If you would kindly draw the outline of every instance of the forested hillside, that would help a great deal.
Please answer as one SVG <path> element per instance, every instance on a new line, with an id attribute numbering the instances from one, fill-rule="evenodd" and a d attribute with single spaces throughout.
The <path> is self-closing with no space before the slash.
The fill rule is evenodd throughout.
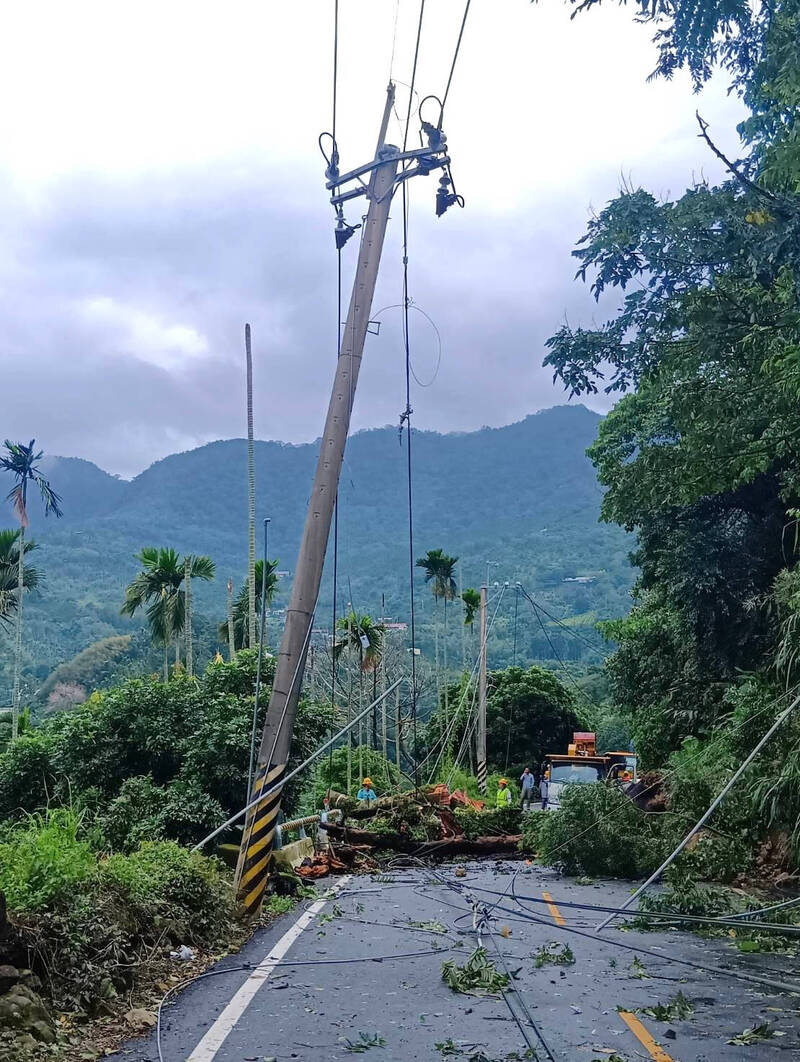
<path id="1" fill-rule="evenodd" d="M 556 617 L 574 617 L 583 634 L 601 646 L 594 621 L 626 613 L 632 573 L 627 557 L 629 540 L 621 530 L 597 523 L 602 495 L 586 453 L 602 419 L 581 405 L 556 407 L 509 426 L 463 434 L 414 433 L 414 511 L 415 557 L 439 546 L 457 557 L 463 586 L 479 586 L 488 569 L 491 583 L 520 580 Z M 142 625 L 119 615 L 125 587 L 137 570 L 134 554 L 146 545 L 170 545 L 181 553 L 207 554 L 217 563 L 217 579 L 196 589 L 198 639 L 206 657 L 216 646 L 216 623 L 225 617 L 225 585 L 230 574 L 238 585 L 246 573 L 247 478 L 245 440 L 221 441 L 159 461 L 128 483 L 83 460 L 55 457 L 42 462 L 48 478 L 63 499 L 63 519 L 44 518 L 36 499 L 31 504 L 31 535 L 40 547 L 30 558 L 40 570 L 43 584 L 26 602 L 25 680 L 29 697 L 56 666 L 101 639 L 137 631 Z M 339 528 L 339 610 L 350 600 L 359 611 L 408 619 L 408 554 L 405 450 L 398 443 L 397 429 L 390 427 L 358 433 L 349 441 L 342 481 Z M 269 552 L 286 572 L 293 570 L 318 444 L 256 443 L 257 518 L 271 518 Z M 589 657 L 597 660 L 588 647 L 551 622 L 545 634 L 524 598 L 517 603 L 517 660 Z M 493 666 L 512 662 L 515 595 L 507 593 L 493 629 Z M 433 599 L 417 571 L 421 645 L 431 650 Z M 330 557 L 320 599 L 319 624 L 329 624 L 332 590 Z M 280 581 L 269 636 L 276 637 L 290 580 Z M 0 700 L 10 687 L 10 654 L 4 652 L 0 666 Z M 450 629 L 453 652 L 460 653 L 460 618 Z M 5 508 L 3 524 L 13 526 L 11 511 Z M 589 582 L 564 582 L 584 576 Z"/>

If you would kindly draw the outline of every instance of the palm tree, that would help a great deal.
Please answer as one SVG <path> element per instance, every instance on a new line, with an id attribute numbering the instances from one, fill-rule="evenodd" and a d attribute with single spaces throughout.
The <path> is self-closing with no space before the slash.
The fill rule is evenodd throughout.
<path id="1" fill-rule="evenodd" d="M 249 635 L 249 580 L 245 580 L 232 607 L 233 637 L 233 647 L 235 651 L 247 647 L 256 648 L 259 637 L 259 626 L 257 622 L 254 642 L 250 646 Z M 278 580 L 277 573 L 279 559 L 267 560 L 266 575 L 266 585 L 264 585 L 264 560 L 260 559 L 255 562 L 255 593 L 256 611 L 260 618 L 261 606 L 262 588 L 266 590 L 266 606 L 271 603 L 276 592 Z M 229 625 L 227 621 L 219 624 L 218 633 L 220 640 L 230 639 Z"/>
<path id="2" fill-rule="evenodd" d="M 174 640 L 176 664 L 180 662 L 180 638 L 191 622 L 191 578 L 211 580 L 215 573 L 215 566 L 209 557 L 192 555 L 182 558 L 171 548 L 146 547 L 136 557 L 143 569 L 126 588 L 125 601 L 121 610 L 122 614 L 132 616 L 145 605 L 153 642 L 164 647 L 165 682 L 168 678 L 168 649 Z M 191 634 L 187 632 L 187 672 L 192 673 L 192 651 Z M 185 588 L 188 582 L 188 596 Z"/>
<path id="3" fill-rule="evenodd" d="M 455 599 L 457 595 L 457 588 L 454 576 L 455 568 L 458 558 L 449 556 L 441 549 L 427 551 L 426 556 L 417 560 L 416 565 L 425 571 L 425 582 L 432 582 L 432 590 L 435 601 L 444 600 L 444 692 L 445 726 L 449 715 L 447 669 L 447 602 Z M 439 674 L 438 639 L 436 645 L 436 658 L 437 684 Z"/>
<path id="4" fill-rule="evenodd" d="M 473 627 L 475 617 L 480 606 L 481 600 L 480 592 L 473 588 L 468 588 L 461 595 L 464 606 L 464 625 Z"/>
<path id="5" fill-rule="evenodd" d="M 183 603 L 178 594 L 183 579 L 181 561 L 178 552 L 168 548 L 144 547 L 136 557 L 143 569 L 127 587 L 121 613 L 132 617 L 141 608 L 146 606 L 147 617 L 153 643 L 162 645 L 164 650 L 164 682 L 169 679 L 168 651 L 173 639 L 183 626 Z M 176 664 L 179 660 L 179 645 L 176 639 Z"/>
<path id="6" fill-rule="evenodd" d="M 18 582 L 19 550 L 18 543 L 21 531 L 13 529 L 0 530 L 0 621 L 8 621 L 12 613 L 16 610 L 18 602 Z M 23 586 L 25 590 L 35 589 L 39 583 L 39 574 L 36 568 L 24 564 L 23 575 Z M 38 547 L 31 539 L 24 543 L 23 553 L 27 554 Z"/>
<path id="7" fill-rule="evenodd" d="M 337 660 L 346 651 L 357 652 L 359 661 L 360 686 L 359 697 L 359 713 L 363 704 L 363 673 L 373 672 L 373 687 L 377 681 L 377 670 L 383 654 L 385 630 L 384 624 L 375 623 L 369 615 L 365 614 L 360 615 L 352 610 L 337 621 L 336 629 L 342 632 L 340 638 L 335 641 L 333 648 L 334 659 Z M 349 794 L 352 786 L 352 735 L 348 731 L 347 782 Z M 363 778 L 363 721 L 359 720 L 358 732 L 359 762 L 359 776 Z M 377 726 L 377 719 L 373 712 L 373 734 Z M 350 703 L 348 699 L 348 708 L 347 721 L 351 718 Z"/>
<path id="8" fill-rule="evenodd" d="M 15 482 L 7 497 L 11 500 L 20 524 L 17 552 L 17 593 L 14 670 L 12 709 L 12 741 L 17 738 L 20 703 L 20 690 L 22 645 L 23 596 L 25 585 L 24 567 L 25 543 L 25 530 L 29 523 L 27 509 L 27 491 L 30 483 L 39 490 L 44 506 L 46 516 L 52 512 L 58 519 L 62 514 L 59 497 L 42 474 L 37 463 L 42 459 L 43 451 L 34 452 L 34 438 L 27 447 L 20 443 L 13 443 L 6 439 L 4 443 L 6 454 L 0 457 L 0 468 L 10 472 Z"/>

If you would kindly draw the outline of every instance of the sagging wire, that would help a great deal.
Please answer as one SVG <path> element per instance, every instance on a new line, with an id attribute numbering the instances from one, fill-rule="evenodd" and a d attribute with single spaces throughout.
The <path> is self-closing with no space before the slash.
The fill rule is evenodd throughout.
<path id="1" fill-rule="evenodd" d="M 331 965 L 346 965 L 369 962 L 382 962 L 400 959 L 404 960 L 442 954 L 454 949 L 458 944 L 438 948 L 402 953 L 402 952 L 376 956 L 372 954 L 364 956 L 334 959 L 294 960 L 283 959 L 276 961 L 269 960 L 270 971 L 278 968 L 293 967 L 311 967 Z M 163 1008 L 170 996 L 200 980 L 221 975 L 245 971 L 256 972 L 260 964 L 245 963 L 195 975 L 170 987 L 163 995 L 158 1005 L 156 1024 L 156 1045 L 159 1062 L 164 1062 L 162 1043 L 162 1014 Z"/>
<path id="2" fill-rule="evenodd" d="M 749 912 L 743 912 L 741 916 L 731 915 L 726 917 L 689 915 L 671 911 L 632 911 L 617 906 L 583 903 L 555 898 L 549 901 L 536 896 L 517 896 L 518 901 L 523 900 L 528 903 L 545 906 L 549 903 L 555 904 L 559 909 L 584 911 L 598 913 L 623 913 L 628 916 L 667 922 L 684 922 L 707 925 L 712 924 L 724 927 L 736 926 L 761 930 L 771 930 L 791 936 L 800 935 L 800 925 L 788 923 L 752 923 L 734 920 L 738 918 L 747 918 Z M 502 894 L 496 890 L 475 886 L 475 891 L 503 898 L 507 895 L 509 886 Z M 514 879 L 520 872 L 515 871 Z"/>
<path id="3" fill-rule="evenodd" d="M 526 1002 L 520 993 L 514 993 L 524 1017 L 524 1022 L 511 1003 L 509 991 L 501 987 L 500 993 L 534 1062 L 542 1062 L 541 1050 L 548 1062 L 557 1062 L 556 1057 L 531 1013 Z M 438 883 L 451 889 L 466 900 L 470 906 L 473 920 L 473 930 L 476 935 L 478 946 L 483 946 L 482 935 L 483 929 L 487 932 L 496 951 L 510 983 L 514 980 L 505 958 L 495 939 L 490 926 L 490 911 L 486 906 L 479 903 L 471 894 L 468 886 L 454 884 L 435 872 L 424 860 L 416 860 Z M 536 1040 L 532 1039 L 525 1025 L 525 1020 L 534 1033 Z"/>
<path id="4" fill-rule="evenodd" d="M 466 0 L 464 12 L 455 49 L 445 90 L 441 103 L 439 126 L 441 128 L 442 121 L 444 110 L 446 104 L 459 54 L 463 36 L 470 7 L 471 0 Z"/>
<path id="5" fill-rule="evenodd" d="M 553 622 L 563 630 L 571 635 L 583 643 L 596 654 L 605 660 L 605 655 L 600 648 L 581 635 L 573 628 L 569 627 L 551 613 L 539 602 L 535 602 L 529 593 L 519 581 L 516 585 L 533 607 L 543 613 Z"/>
<path id="6" fill-rule="evenodd" d="M 659 960 L 667 959 L 672 962 L 706 972 L 720 974 L 763 985 L 785 992 L 800 994 L 800 984 L 795 985 L 734 970 L 694 962 L 690 960 L 664 954 L 654 950 L 631 944 L 590 931 L 579 929 L 565 924 L 559 929 L 595 941 L 601 941 L 618 948 L 648 955 Z M 521 900 L 516 894 L 514 882 L 512 882 L 512 898 L 518 905 L 521 911 L 525 912 L 532 921 L 549 926 L 546 920 L 526 912 Z"/>
<path id="7" fill-rule="evenodd" d="M 540 614 L 538 605 L 522 586 L 518 584 L 523 594 L 531 605 L 538 623 L 554 657 L 558 662 L 570 683 L 574 685 L 578 693 L 588 706 L 599 711 L 600 707 L 588 696 L 567 667 L 564 661 L 556 650 L 542 619 Z"/>
<path id="8" fill-rule="evenodd" d="M 480 658 L 481 650 L 470 672 L 467 685 L 455 709 L 453 717 L 445 731 L 437 741 L 422 762 L 423 765 L 431 756 L 441 742 L 442 746 L 431 774 L 432 779 L 446 750 L 451 733 L 455 728 L 460 710 L 467 696 L 475 674 L 480 665 Z M 506 587 L 502 587 L 495 610 L 487 627 L 486 635 L 487 639 L 496 618 Z M 473 692 L 473 708 L 475 702 L 476 692 Z M 463 748 L 463 742 L 460 748 Z"/>
<path id="9" fill-rule="evenodd" d="M 408 308 L 420 313 L 425 317 L 433 329 L 436 337 L 437 347 L 436 365 L 429 381 L 425 382 L 421 381 L 417 375 L 412 363 L 410 367 L 412 376 L 419 387 L 426 388 L 432 386 L 437 378 L 441 367 L 443 345 L 440 331 L 431 316 L 424 310 L 416 304 L 413 298 L 408 299 Z M 379 311 L 371 316 L 371 323 L 378 320 L 383 313 L 389 310 L 403 307 L 402 302 L 382 307 Z"/>
<path id="10" fill-rule="evenodd" d="M 402 301 L 404 313 L 405 357 L 405 381 L 406 401 L 405 408 L 400 420 L 401 430 L 404 423 L 406 427 L 408 534 L 409 556 L 410 631 L 411 641 L 411 714 L 415 789 L 419 789 L 417 711 L 416 641 L 415 591 L 414 584 L 413 509 L 413 478 L 411 418 L 413 411 L 411 405 L 411 372 L 408 330 L 408 192 L 406 182 L 403 182 L 402 191 L 403 223 L 403 278 Z M 425 0 L 421 0 L 409 98 L 403 142 L 403 151 L 406 150 L 425 7 Z"/>
<path id="11" fill-rule="evenodd" d="M 661 962 L 667 961 L 708 973 L 730 977 L 770 988 L 777 991 L 800 995 L 800 984 L 795 984 L 723 967 L 700 963 L 606 936 L 565 924 L 559 927 L 559 931 L 575 934 L 595 942 L 599 941 L 612 947 L 648 956 Z M 526 897 L 520 897 L 516 892 L 516 875 L 513 875 L 511 886 L 511 897 L 517 907 L 510 908 L 498 902 L 493 909 L 545 927 L 551 931 L 554 927 L 549 920 L 527 911 L 522 901 L 531 901 Z M 439 882 L 458 892 L 464 887 L 458 883 L 447 881 L 434 873 Z M 488 891 L 476 886 L 475 892 Z M 418 860 L 419 865 L 426 866 L 422 860 Z M 439 898 L 438 902 L 445 902 Z"/>

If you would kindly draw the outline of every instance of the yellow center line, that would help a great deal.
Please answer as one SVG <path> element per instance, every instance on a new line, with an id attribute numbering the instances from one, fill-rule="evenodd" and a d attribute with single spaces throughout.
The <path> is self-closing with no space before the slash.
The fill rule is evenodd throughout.
<path id="1" fill-rule="evenodd" d="M 558 926 L 565 926 L 565 921 L 558 908 L 553 901 L 551 896 L 548 892 L 542 891 L 542 897 L 546 902 L 549 912 Z"/>
<path id="2" fill-rule="evenodd" d="M 637 1039 L 649 1053 L 654 1062 L 674 1062 L 670 1055 L 656 1042 L 644 1026 L 632 1012 L 620 1011 L 619 1016 Z"/>

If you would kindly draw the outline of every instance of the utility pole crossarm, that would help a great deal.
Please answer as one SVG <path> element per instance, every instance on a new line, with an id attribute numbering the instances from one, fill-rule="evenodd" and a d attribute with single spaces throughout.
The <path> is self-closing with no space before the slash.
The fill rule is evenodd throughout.
<path id="1" fill-rule="evenodd" d="M 295 573 L 257 765 L 249 800 L 253 799 L 268 787 L 273 792 L 252 810 L 246 821 L 237 870 L 238 897 L 248 911 L 257 911 L 263 897 L 280 806 L 281 788 L 277 788 L 285 776 L 301 684 L 293 681 L 294 674 L 302 672 L 319 591 L 347 436 L 391 202 L 391 191 L 398 168 L 398 150 L 382 143 L 394 99 L 394 85 L 389 86 L 373 175 L 368 191 L 369 207 L 362 234 L 355 279 L 308 508 Z"/>

